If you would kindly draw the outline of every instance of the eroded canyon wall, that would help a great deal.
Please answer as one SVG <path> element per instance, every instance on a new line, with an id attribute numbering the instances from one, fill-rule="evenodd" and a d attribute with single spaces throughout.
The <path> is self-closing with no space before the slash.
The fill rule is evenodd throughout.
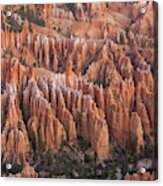
<path id="1" fill-rule="evenodd" d="M 154 4 L 150 2 L 145 4 L 147 10 L 145 14 L 141 15 L 139 11 L 140 3 L 86 3 L 51 5 L 10 6 L 10 10 L 14 12 L 10 18 L 6 17 L 5 12 L 8 7 L 4 6 L 2 9 L 2 28 L 1 32 L 2 42 L 2 85 L 1 89 L 2 125 L 2 161 L 14 160 L 19 162 L 22 161 L 26 162 L 25 170 L 30 167 L 27 162 L 31 159 L 30 154 L 30 150 L 36 152 L 41 148 L 40 145 L 45 145 L 45 151 L 52 150 L 55 154 L 60 150 L 64 140 L 71 144 L 75 143 L 81 138 L 89 142 L 91 149 L 97 152 L 97 156 L 100 161 L 105 160 L 112 156 L 112 150 L 114 146 L 111 141 L 115 141 L 122 149 L 129 151 L 136 150 L 137 154 L 146 144 L 147 135 L 153 145 L 154 143 L 155 111 L 155 86 L 156 66 L 155 55 Z M 38 175 L 32 173 L 34 177 Z M 40 12 L 38 16 L 37 11 Z"/>

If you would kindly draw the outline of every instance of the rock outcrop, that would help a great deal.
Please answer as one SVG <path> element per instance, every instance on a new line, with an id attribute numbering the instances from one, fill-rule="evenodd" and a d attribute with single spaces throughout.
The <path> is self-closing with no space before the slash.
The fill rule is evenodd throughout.
<path id="1" fill-rule="evenodd" d="M 2 29 L 1 33 L 2 43 L 2 76 L 1 80 L 2 134 L 2 162 L 11 161 L 19 163 L 24 162 L 24 167 L 21 173 L 15 174 L 19 177 L 35 177 L 39 176 L 31 165 L 37 165 L 35 161 L 47 153 L 52 152 L 54 156 L 62 151 L 63 145 L 67 144 L 71 146 L 78 144 L 80 146 L 81 139 L 88 144 L 90 152 L 97 153 L 97 159 L 100 163 L 114 157 L 114 142 L 121 149 L 129 153 L 134 143 L 137 156 L 148 146 L 147 138 L 153 146 L 154 141 L 154 131 L 156 114 L 155 110 L 156 98 L 156 83 L 155 78 L 157 75 L 155 49 L 154 26 L 155 7 L 153 2 L 144 3 L 147 9 L 145 14 L 141 15 L 139 10 L 142 4 L 136 3 L 95 3 L 57 4 L 10 6 L 11 10 L 15 12 L 9 19 L 4 12 L 8 9 L 5 5 L 2 9 Z M 124 179 L 154 179 L 147 173 L 145 178 L 141 175 L 126 175 Z M 38 157 L 34 159 L 34 155 Z M 42 153 L 39 153 L 41 148 Z"/>
<path id="2" fill-rule="evenodd" d="M 151 174 L 148 172 L 143 174 L 141 173 L 137 173 L 133 175 L 127 174 L 125 175 L 124 179 L 127 180 L 137 180 L 140 181 L 138 180 L 147 181 L 153 181 L 155 179 L 155 175 L 153 174 Z"/>
<path id="3" fill-rule="evenodd" d="M 13 161 L 18 161 L 25 160 L 29 158 L 29 140 L 27 131 L 23 120 L 22 113 L 19 106 L 19 101 L 17 91 L 15 84 L 6 84 L 6 90 L 5 94 L 7 95 L 6 103 L 5 106 L 7 111 L 6 115 L 6 119 L 4 125 L 2 129 L 1 140 L 2 138 L 2 153 L 3 159 L 4 161 L 8 160 L 13 159 Z"/>

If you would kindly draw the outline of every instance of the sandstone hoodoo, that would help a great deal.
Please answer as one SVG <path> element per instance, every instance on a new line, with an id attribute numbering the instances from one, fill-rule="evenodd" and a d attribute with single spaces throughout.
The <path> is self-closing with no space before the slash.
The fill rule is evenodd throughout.
<path id="1" fill-rule="evenodd" d="M 156 168 L 151 165 L 144 176 L 136 168 L 139 160 L 147 159 L 154 163 L 155 128 L 157 124 L 155 121 L 156 91 L 157 62 L 155 58 L 155 26 L 154 19 L 156 8 L 153 2 L 144 3 L 148 10 L 142 17 L 139 10 L 141 3 L 92 3 L 29 5 L 2 6 L 2 25 L 1 36 L 2 40 L 1 81 L 2 135 L 2 175 L 20 177 L 50 177 L 116 179 L 134 179 L 151 180 L 155 179 Z M 13 167 L 10 171 L 6 169 L 6 163 L 11 163 Z M 7 17 L 6 13 L 9 8 L 12 13 L 11 17 Z"/>

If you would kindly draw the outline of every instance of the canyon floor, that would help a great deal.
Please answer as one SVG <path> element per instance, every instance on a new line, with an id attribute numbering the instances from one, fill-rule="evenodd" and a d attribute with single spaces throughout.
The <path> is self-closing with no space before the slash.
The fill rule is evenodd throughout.
<path id="1" fill-rule="evenodd" d="M 2 154 L 1 158 L 2 166 L 2 176 L 19 177 L 71 178 L 82 179 L 114 179 L 137 180 L 155 180 L 157 176 L 157 36 L 157 4 L 153 2 L 147 2 L 141 3 L 133 2 L 131 3 L 93 3 L 26 5 L 7 5 L 1 7 L 1 46 L 2 50 L 1 69 L 1 128 Z M 146 8 L 144 15 L 139 11 L 142 6 Z M 11 170 L 6 168 L 6 164 L 12 164 Z M 145 168 L 146 172 L 142 173 L 141 168 Z M 11 15 L 6 12 L 11 11 Z"/>

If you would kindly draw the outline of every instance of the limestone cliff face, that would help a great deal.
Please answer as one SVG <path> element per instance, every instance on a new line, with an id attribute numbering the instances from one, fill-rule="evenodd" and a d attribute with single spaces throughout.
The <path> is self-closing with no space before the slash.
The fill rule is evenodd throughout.
<path id="1" fill-rule="evenodd" d="M 44 146 L 45 153 L 51 151 L 56 154 L 62 151 L 62 147 L 65 142 L 71 145 L 78 144 L 80 147 L 80 139 L 87 141 L 91 150 L 97 152 L 98 161 L 105 160 L 114 156 L 112 147 L 115 142 L 119 147 L 129 152 L 133 142 L 136 142 L 137 155 L 140 153 L 140 149 L 145 147 L 147 135 L 152 141 L 154 140 L 153 131 L 155 125 L 155 92 L 156 84 L 155 80 L 156 73 L 155 65 L 154 32 L 153 11 L 154 7 L 151 1 L 145 5 L 148 11 L 142 16 L 139 10 L 142 4 L 136 3 L 83 3 L 55 5 L 46 4 L 40 5 L 10 6 L 15 13 L 8 19 L 5 13 L 6 7 L 2 8 L 2 29 L 1 33 L 2 43 L 2 77 L 1 81 L 2 133 L 2 162 L 13 160 L 18 162 L 23 161 L 24 167 L 21 173 L 16 175 L 20 177 L 36 177 L 38 176 L 31 166 L 32 162 L 32 155 L 28 152 L 38 153 L 40 146 Z M 126 175 L 126 179 L 133 179 L 133 177 Z"/>

